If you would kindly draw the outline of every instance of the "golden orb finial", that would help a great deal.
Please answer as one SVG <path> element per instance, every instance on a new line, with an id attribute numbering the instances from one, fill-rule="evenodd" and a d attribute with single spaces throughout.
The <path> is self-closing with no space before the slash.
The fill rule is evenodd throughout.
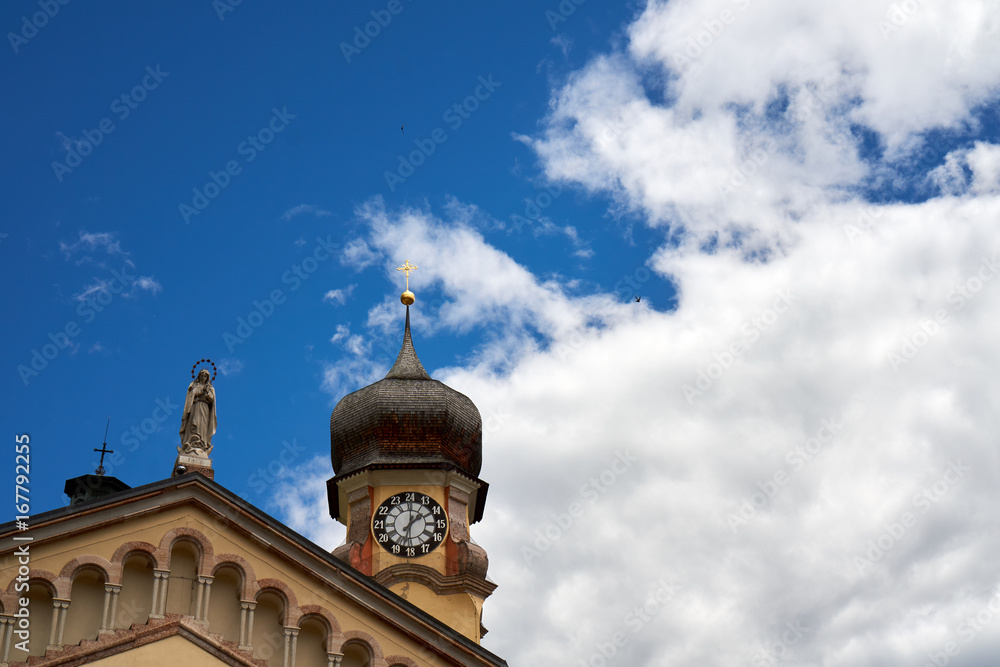
<path id="1" fill-rule="evenodd" d="M 397 267 L 397 271 L 404 271 L 404 275 L 406 278 L 406 289 L 401 295 L 400 299 L 403 304 L 408 306 L 413 304 L 415 301 L 415 295 L 409 289 L 408 284 L 408 280 L 410 273 L 419 267 L 410 264 L 408 258 L 401 267 Z"/>

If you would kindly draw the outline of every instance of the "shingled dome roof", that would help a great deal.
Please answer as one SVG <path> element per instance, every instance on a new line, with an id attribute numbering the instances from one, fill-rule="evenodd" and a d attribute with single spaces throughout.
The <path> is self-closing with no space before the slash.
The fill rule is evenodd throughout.
<path id="1" fill-rule="evenodd" d="M 369 467 L 456 467 L 474 477 L 478 477 L 482 461 L 482 421 L 478 409 L 468 397 L 429 376 L 417 356 L 412 344 L 408 305 L 403 343 L 396 361 L 384 379 L 345 396 L 333 410 L 330 423 L 332 465 L 338 477 Z"/>

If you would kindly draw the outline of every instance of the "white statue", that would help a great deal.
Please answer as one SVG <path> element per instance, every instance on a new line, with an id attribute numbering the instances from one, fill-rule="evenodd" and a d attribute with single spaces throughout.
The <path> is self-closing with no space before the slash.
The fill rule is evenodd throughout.
<path id="1" fill-rule="evenodd" d="M 206 369 L 202 369 L 195 380 L 190 383 L 185 401 L 180 432 L 181 442 L 178 452 L 185 455 L 208 458 L 212 450 L 211 438 L 216 433 L 216 416 L 215 393 L 210 380 L 210 374 Z"/>

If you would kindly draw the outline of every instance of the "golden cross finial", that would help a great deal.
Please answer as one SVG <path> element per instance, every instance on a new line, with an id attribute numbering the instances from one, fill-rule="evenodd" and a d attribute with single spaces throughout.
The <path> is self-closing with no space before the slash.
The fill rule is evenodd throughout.
<path id="1" fill-rule="evenodd" d="M 406 290 L 409 291 L 408 282 L 409 275 L 412 271 L 417 269 L 418 267 L 410 264 L 408 258 L 401 267 L 397 267 L 397 271 L 404 271 L 404 275 L 406 278 Z"/>
<path id="2" fill-rule="evenodd" d="M 413 304 L 415 300 L 415 295 L 409 291 L 408 280 L 410 273 L 419 267 L 409 264 L 409 260 L 405 260 L 404 265 L 396 268 L 399 271 L 403 271 L 406 278 L 406 289 L 400 298 L 401 302 L 408 307 L 408 306 Z"/>

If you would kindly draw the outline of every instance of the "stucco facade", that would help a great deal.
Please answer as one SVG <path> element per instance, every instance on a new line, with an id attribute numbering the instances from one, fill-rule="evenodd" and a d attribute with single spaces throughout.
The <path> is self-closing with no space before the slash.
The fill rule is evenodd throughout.
<path id="1" fill-rule="evenodd" d="M 186 474 L 80 505 L 31 517 L 30 572 L 19 577 L 13 524 L 0 528 L 2 631 L 2 662 L 38 665 L 104 664 L 109 665 L 262 665 L 296 667 L 420 667 L 436 665 L 505 665 L 460 631 L 340 561 L 201 474 Z M 31 631 L 27 653 L 18 649 L 16 612 L 21 597 L 27 597 Z M 428 593 L 398 583 L 391 586 L 410 596 L 427 598 Z M 433 599 L 420 599 L 420 606 L 434 607 Z M 27 590 L 18 591 L 20 579 L 27 583 Z"/>

